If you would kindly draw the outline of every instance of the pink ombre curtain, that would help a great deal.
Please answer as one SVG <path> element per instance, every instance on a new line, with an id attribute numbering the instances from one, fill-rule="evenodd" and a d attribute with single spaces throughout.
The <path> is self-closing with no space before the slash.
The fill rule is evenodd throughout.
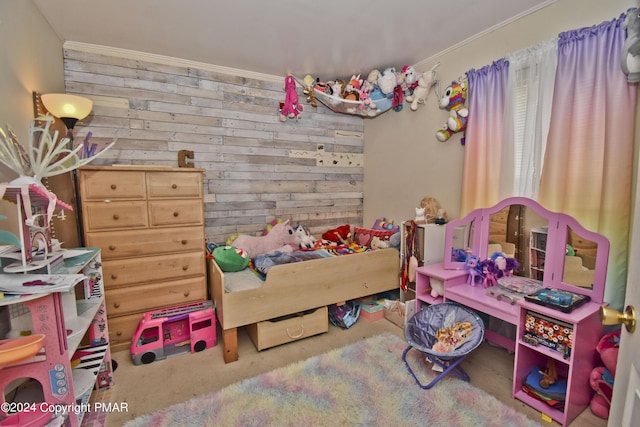
<path id="1" fill-rule="evenodd" d="M 507 88 L 508 68 L 508 62 L 502 59 L 478 70 L 473 69 L 467 72 L 467 77 L 469 86 L 467 103 L 470 114 L 468 120 L 466 132 L 465 154 L 464 158 L 460 218 L 476 208 L 491 206 L 499 201 L 500 167 L 505 96 Z"/>
<path id="2" fill-rule="evenodd" d="M 628 234 L 630 223 L 633 170 L 635 108 L 637 87 L 628 83 L 621 67 L 621 52 L 626 33 L 621 27 L 625 14 L 618 19 L 592 27 L 561 33 L 558 40 L 558 58 L 551 120 L 539 193 L 539 202 L 548 209 L 566 213 L 574 217 L 587 228 L 609 237 L 611 246 L 605 298 L 614 307 L 621 308 L 624 301 L 627 265 Z"/>

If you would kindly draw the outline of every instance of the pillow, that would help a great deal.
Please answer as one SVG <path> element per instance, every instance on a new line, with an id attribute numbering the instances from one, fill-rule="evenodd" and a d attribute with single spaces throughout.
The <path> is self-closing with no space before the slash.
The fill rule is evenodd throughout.
<path id="1" fill-rule="evenodd" d="M 226 246 L 218 246 L 213 251 L 213 257 L 216 262 L 223 272 L 235 272 L 240 271 L 246 268 L 249 262 L 248 254 L 243 250 L 228 245 Z"/>
<path id="2" fill-rule="evenodd" d="M 371 244 L 373 237 L 377 237 L 383 241 L 389 241 L 390 237 L 394 234 L 394 230 L 379 230 L 367 229 L 358 227 L 354 227 L 354 242 L 362 246 L 371 246 Z"/>

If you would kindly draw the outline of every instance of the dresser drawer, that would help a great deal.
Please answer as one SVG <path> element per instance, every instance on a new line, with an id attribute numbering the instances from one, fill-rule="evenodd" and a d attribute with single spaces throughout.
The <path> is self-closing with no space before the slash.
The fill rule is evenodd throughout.
<path id="1" fill-rule="evenodd" d="M 169 281 L 160 283 L 134 286 L 108 290 L 105 295 L 106 307 L 110 323 L 111 318 L 134 313 L 142 313 L 150 310 L 173 305 L 178 305 L 193 301 L 207 299 L 205 281 L 205 277 L 198 277 L 194 278 Z"/>
<path id="2" fill-rule="evenodd" d="M 328 331 L 328 311 L 326 306 L 317 309 L 296 315 L 285 316 L 281 318 L 247 325 L 247 330 L 257 349 L 261 350 L 282 344 L 291 342 Z"/>
<path id="3" fill-rule="evenodd" d="M 101 202 L 89 202 L 84 204 L 83 208 L 84 228 L 86 232 L 100 230 L 104 230 L 128 228 L 144 228 L 148 227 L 148 220 L 147 203 L 144 201 L 122 201 L 109 203 Z"/>
<path id="4" fill-rule="evenodd" d="M 143 316 L 142 312 L 134 314 L 117 317 L 109 317 L 108 320 L 109 340 L 112 353 L 113 352 L 123 350 L 129 350 L 131 339 L 139 322 Z"/>
<path id="5" fill-rule="evenodd" d="M 205 237 L 203 227 L 185 227 L 169 228 L 114 231 L 104 232 L 93 232 L 86 235 L 86 246 L 102 248 L 102 261 L 113 259 L 165 254 L 179 252 L 204 251 Z"/>
<path id="6" fill-rule="evenodd" d="M 152 227 L 165 226 L 193 225 L 202 225 L 204 222 L 204 210 L 202 201 L 199 199 L 189 199 L 187 200 L 157 200 L 149 202 L 149 208 L 150 224 Z"/>
<path id="7" fill-rule="evenodd" d="M 171 198 L 194 197 L 202 197 L 203 191 L 202 176 L 202 172 L 147 172 L 147 186 L 149 198 Z"/>
<path id="8" fill-rule="evenodd" d="M 203 250 L 195 252 L 184 253 L 127 259 L 111 260 L 103 260 L 103 269 L 105 288 L 113 288 L 138 283 L 144 283 L 162 280 L 169 280 L 196 276 L 198 275 L 205 276 L 205 258 Z"/>
<path id="9" fill-rule="evenodd" d="M 124 171 L 120 170 L 116 171 L 86 170 L 80 169 L 80 193 L 84 201 L 128 199 L 142 199 L 146 198 L 146 192 L 145 173 L 140 171 Z"/>

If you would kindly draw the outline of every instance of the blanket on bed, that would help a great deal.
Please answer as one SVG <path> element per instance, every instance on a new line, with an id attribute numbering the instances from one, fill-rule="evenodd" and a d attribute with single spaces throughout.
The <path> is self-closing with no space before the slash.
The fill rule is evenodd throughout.
<path id="1" fill-rule="evenodd" d="M 313 251 L 306 251 L 282 252 L 278 251 L 273 253 L 259 255 L 253 258 L 250 263 L 251 268 L 262 281 L 266 280 L 266 276 L 270 268 L 274 266 L 296 262 L 305 261 L 316 259 L 325 258 L 334 256 L 325 250 L 315 250 Z"/>
<path id="2" fill-rule="evenodd" d="M 288 263 L 304 261 L 354 253 L 364 252 L 370 250 L 368 247 L 362 246 L 356 244 L 344 245 L 337 245 L 333 244 L 311 250 L 303 250 L 291 252 L 276 252 L 268 254 L 258 255 L 251 260 L 249 266 L 260 279 L 264 281 L 270 268 L 276 265 L 288 264 Z"/>

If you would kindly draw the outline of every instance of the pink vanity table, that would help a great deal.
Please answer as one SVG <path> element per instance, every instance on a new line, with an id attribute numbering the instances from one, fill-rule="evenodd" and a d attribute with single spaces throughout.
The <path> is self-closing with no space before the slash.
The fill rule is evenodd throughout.
<path id="1" fill-rule="evenodd" d="M 445 257 L 442 263 L 419 267 L 416 272 L 416 288 L 417 310 L 424 303 L 430 304 L 446 301 L 456 302 L 515 326 L 517 330 L 515 341 L 485 327 L 485 338 L 515 353 L 514 367 L 513 396 L 563 425 L 567 425 L 588 406 L 593 393 L 589 383 L 589 374 L 598 363 L 599 357 L 595 348 L 604 331 L 599 319 L 599 309 L 604 304 L 603 299 L 609 249 L 609 243 L 605 236 L 586 230 L 573 218 L 567 215 L 548 211 L 533 200 L 517 197 L 504 200 L 493 207 L 475 210 L 465 217 L 447 224 L 445 243 Z M 488 258 L 489 243 L 499 243 L 501 238 L 494 230 L 501 227 L 493 220 L 510 211 L 515 211 L 504 235 L 507 240 L 515 242 L 517 259 L 521 262 L 520 274 L 527 275 L 532 248 L 530 230 L 548 226 L 543 282 L 544 287 L 565 290 L 588 296 L 590 301 L 568 312 L 518 299 L 513 305 L 509 299 L 500 300 L 488 295 L 482 284 L 474 286 L 468 285 L 463 262 L 456 262 L 451 254 L 457 249 L 477 254 L 481 259 Z M 550 359 L 554 361 L 560 378 L 568 380 L 564 411 L 555 409 L 523 391 L 523 384 L 533 369 L 545 369 Z M 541 318 L 567 330 L 572 340 L 568 347 L 562 347 L 564 352 L 527 340 L 527 319 Z M 443 284 L 443 295 L 433 298 L 430 293 L 432 284 Z M 575 253 L 579 260 L 567 255 L 567 245 L 576 246 Z M 570 265 L 582 263 L 575 272 Z"/>

